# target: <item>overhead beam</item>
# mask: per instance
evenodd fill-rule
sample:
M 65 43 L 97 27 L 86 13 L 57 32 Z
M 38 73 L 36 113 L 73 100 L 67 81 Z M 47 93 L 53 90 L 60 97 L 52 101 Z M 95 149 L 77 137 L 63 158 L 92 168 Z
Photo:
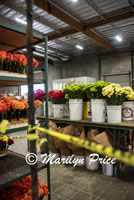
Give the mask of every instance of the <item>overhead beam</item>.
M 39 0 L 34 0 L 34 4 L 45 11 L 54 16 L 62 21 L 63 21 L 78 31 L 81 32 L 94 40 L 98 43 L 105 47 L 106 48 L 110 50 L 113 50 L 113 47 L 101 37 L 94 32 L 88 29 L 89 30 L 84 30 L 84 28 L 82 24 L 78 21 L 69 15 L 67 14 L 59 8 L 55 6 L 55 5 L 51 3 L 46 0 L 42 0 L 38 1 Z
M 134 12 L 133 12 L 128 8 L 124 9 L 121 9 L 115 12 L 115 11 L 110 13 L 107 15 L 105 15 L 105 20 L 102 19 L 102 17 L 99 18 L 95 20 L 96 19 L 92 19 L 92 21 L 96 21 L 95 22 L 89 23 L 84 25 L 84 29 L 87 30 L 93 28 L 94 28 L 108 24 L 119 21 L 134 17 Z M 59 34 L 55 34 L 48 36 L 49 40 L 52 40 L 67 36 L 73 34 L 74 34 L 80 31 L 77 31 L 76 29 L 70 28 L 72 29 L 61 31 L 63 32 Z
M 50 28 L 54 30 L 54 31 L 59 33 L 60 32 L 54 24 L 53 24 L 49 21 L 43 18 L 39 15 L 35 13 L 34 14 L 34 9 L 33 12 L 33 19 L 42 24 L 49 27 Z M 11 9 L 19 13 L 20 13 L 25 16 L 26 15 L 26 11 L 21 7 L 17 5 L 16 7 L 16 4 L 11 0 L 7 0 L 2 3 L 2 4 Z

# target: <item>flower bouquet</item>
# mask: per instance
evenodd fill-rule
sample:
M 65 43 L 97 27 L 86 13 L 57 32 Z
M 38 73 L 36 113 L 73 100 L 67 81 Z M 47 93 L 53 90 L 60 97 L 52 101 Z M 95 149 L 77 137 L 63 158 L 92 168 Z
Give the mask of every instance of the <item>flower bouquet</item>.
M 105 98 L 107 103 L 107 112 L 108 122 L 111 123 L 120 123 L 122 118 L 121 116 L 122 106 L 122 105 L 125 100 L 126 94 L 125 96 L 124 89 L 117 84 L 112 84 L 107 86 L 102 89 L 102 94 Z
M 13 144 L 14 144 L 14 141 L 13 140 L 8 138 L 8 141 L 4 141 L 0 139 L 0 157 L 2 157 L 8 155 L 8 147 Z
M 122 117 L 124 121 L 127 121 L 134 120 L 134 92 L 132 88 L 130 87 L 123 87 L 123 88 L 125 95 L 125 101 L 123 102 L 122 109 Z
M 85 84 L 84 90 L 86 93 L 89 100 L 91 100 L 91 105 L 92 117 L 92 121 L 95 122 L 105 122 L 106 105 L 106 102 L 102 94 L 102 89 L 108 85 L 111 84 L 103 81 L 99 81 L 95 83 L 90 83 L 86 85 Z
M 66 102 L 65 95 L 62 91 L 57 91 L 59 92 L 54 92 L 52 96 L 53 108 L 53 113 L 54 117 L 60 118 L 64 117 L 64 113 L 65 105 Z

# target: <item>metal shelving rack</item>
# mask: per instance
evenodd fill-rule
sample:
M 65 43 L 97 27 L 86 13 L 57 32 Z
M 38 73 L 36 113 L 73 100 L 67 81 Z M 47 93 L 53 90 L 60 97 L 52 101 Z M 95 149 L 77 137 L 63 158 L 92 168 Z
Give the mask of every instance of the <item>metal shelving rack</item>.
M 33 59 L 32 61 L 33 56 L 32 54 L 33 48 L 32 48 L 34 44 L 33 45 L 32 38 L 34 37 L 39 40 L 45 43 L 45 53 L 44 51 L 45 58 L 45 70 L 44 79 L 43 81 L 45 85 L 46 97 L 46 121 L 45 125 L 47 129 L 49 128 L 48 109 L 48 54 L 47 43 L 48 39 L 47 36 L 43 37 L 42 35 L 32 33 L 32 0 L 26 0 L 27 8 L 27 31 L 21 28 L 16 27 L 6 23 L 0 23 L 0 27 L 1 26 L 9 30 L 11 30 L 20 33 L 27 34 L 27 45 L 23 46 L 22 49 L 27 46 L 27 61 L 28 65 L 27 70 L 27 81 L 26 79 L 26 78 L 17 78 L 13 79 L 10 77 L 6 77 L 0 76 L 0 84 L 4 86 L 4 82 L 6 86 L 8 85 L 13 86 L 25 84 L 27 82 L 28 84 L 29 93 L 28 98 L 30 115 L 29 116 L 29 121 L 28 123 L 32 126 L 34 126 L 35 122 L 34 114 L 33 87 L 33 83 L 39 83 L 42 81 L 40 80 L 33 80 Z M 9 181 L 4 183 L 0 188 L 10 184 L 25 177 L 29 175 L 31 175 L 32 179 L 32 198 L 33 200 L 37 200 L 38 198 L 38 189 L 37 172 L 45 168 L 47 169 L 47 177 L 48 189 L 50 193 L 51 191 L 50 182 L 50 163 L 46 164 L 48 165 L 41 166 L 40 167 L 41 163 L 39 163 L 39 167 L 37 167 L 37 164 L 31 165 L 29 171 L 28 170 L 26 171 L 18 177 L 14 178 L 13 179 Z M 23 127 L 17 128 L 7 130 L 7 134 L 27 129 L 27 126 Z M 30 152 L 36 153 L 36 142 L 34 141 L 30 141 Z M 49 135 L 46 135 L 47 141 L 47 154 L 49 154 Z M 48 200 L 51 200 L 51 193 L 48 196 Z M 17 155 L 15 156 L 21 156 L 19 155 L 15 154 Z M 18 48 L 21 49 L 21 47 Z M 10 172 L 10 167 L 9 170 Z

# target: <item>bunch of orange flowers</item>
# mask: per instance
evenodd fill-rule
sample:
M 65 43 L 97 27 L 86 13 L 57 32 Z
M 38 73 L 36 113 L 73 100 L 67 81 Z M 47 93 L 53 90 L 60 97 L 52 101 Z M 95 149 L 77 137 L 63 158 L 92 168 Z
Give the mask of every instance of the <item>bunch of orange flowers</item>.
M 42 102 L 38 100 L 35 100 L 34 102 L 35 108 L 40 107 L 38 106 L 42 105 Z
M 0 51 L 0 61 L 2 61 L 2 62 L 6 60 L 6 61 L 11 62 L 9 61 L 14 62 L 20 63 L 19 64 L 19 66 L 23 66 L 26 67 L 27 65 L 27 60 L 24 54 L 14 54 L 8 53 L 4 51 Z M 33 64 L 35 68 L 37 68 L 39 64 L 34 57 L 33 62 Z

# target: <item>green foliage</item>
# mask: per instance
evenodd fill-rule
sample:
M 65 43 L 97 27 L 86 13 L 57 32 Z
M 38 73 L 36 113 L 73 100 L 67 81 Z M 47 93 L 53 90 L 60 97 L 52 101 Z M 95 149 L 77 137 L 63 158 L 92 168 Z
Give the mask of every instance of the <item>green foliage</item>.
M 102 89 L 108 85 L 112 83 L 108 83 L 103 81 L 99 81 L 95 83 L 91 83 L 86 85 L 85 84 L 84 91 L 85 92 L 87 97 L 89 100 L 94 99 L 103 99 L 104 98 L 102 94 Z
M 83 89 L 84 89 L 84 85 L 80 85 L 76 84 L 74 85 L 72 85 L 67 87 L 63 89 L 63 93 L 65 94 L 65 98 L 68 100 L 69 99 L 84 99 L 82 98 L 86 97 L 86 95 Z

